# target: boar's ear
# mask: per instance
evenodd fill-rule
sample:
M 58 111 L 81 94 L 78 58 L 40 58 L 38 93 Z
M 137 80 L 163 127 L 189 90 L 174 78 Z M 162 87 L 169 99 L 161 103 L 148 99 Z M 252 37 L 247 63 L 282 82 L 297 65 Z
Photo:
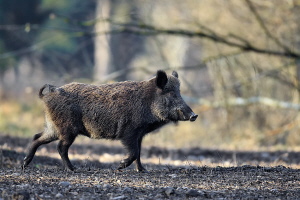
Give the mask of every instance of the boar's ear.
M 178 78 L 178 73 L 175 71 L 173 71 L 172 74 L 174 77 Z
M 168 81 L 168 80 L 167 76 L 165 72 L 161 70 L 158 70 L 157 73 L 156 79 L 156 83 L 157 87 L 160 87 L 158 88 L 163 89 L 167 83 Z

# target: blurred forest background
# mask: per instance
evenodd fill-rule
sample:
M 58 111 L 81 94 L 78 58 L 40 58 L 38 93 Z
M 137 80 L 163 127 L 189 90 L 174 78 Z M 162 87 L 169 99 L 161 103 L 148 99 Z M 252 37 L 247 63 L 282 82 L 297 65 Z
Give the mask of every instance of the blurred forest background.
M 0 0 L 0 134 L 4 134 L 31 137 L 44 127 L 43 106 L 37 95 L 39 88 L 46 83 L 60 85 L 74 81 L 98 84 L 127 80 L 142 80 L 151 78 L 158 69 L 163 69 L 170 73 L 177 69 L 182 84 L 181 93 L 187 102 L 200 117 L 195 123 L 182 122 L 177 125 L 170 125 L 160 130 L 158 134 L 151 134 L 145 138 L 146 145 L 176 148 L 195 147 L 245 150 L 266 149 L 280 149 L 297 150 L 300 146 L 299 99 L 300 83 L 300 0 L 275 0 L 271 1 L 251 0 L 171 0 L 154 1 L 150 0 L 74 0 L 70 1 L 32 0 L 21 1 L 17 0 Z

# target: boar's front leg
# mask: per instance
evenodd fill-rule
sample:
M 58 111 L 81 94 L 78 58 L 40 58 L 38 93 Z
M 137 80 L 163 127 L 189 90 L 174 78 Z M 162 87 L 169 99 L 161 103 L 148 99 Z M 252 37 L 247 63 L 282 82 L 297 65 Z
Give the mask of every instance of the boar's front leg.
M 123 145 L 125 146 L 128 151 L 129 155 L 126 159 L 122 160 L 118 168 L 118 170 L 121 169 L 123 169 L 131 165 L 133 161 L 136 161 L 136 170 L 140 172 L 145 171 L 147 170 L 142 166 L 140 159 L 140 154 L 142 138 L 131 138 L 122 141 Z
M 141 146 L 142 141 L 142 137 L 138 139 L 138 153 L 137 158 L 135 162 L 137 171 L 142 172 L 146 172 L 147 170 L 142 166 L 140 158 Z

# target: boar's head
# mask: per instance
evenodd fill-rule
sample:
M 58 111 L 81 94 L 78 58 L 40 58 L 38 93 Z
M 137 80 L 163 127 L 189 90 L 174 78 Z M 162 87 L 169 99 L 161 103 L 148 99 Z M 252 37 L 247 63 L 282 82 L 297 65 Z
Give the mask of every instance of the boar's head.
M 178 73 L 175 71 L 173 71 L 172 75 L 167 75 L 164 71 L 160 70 L 157 73 L 155 80 L 157 89 L 156 90 L 155 100 L 152 105 L 152 109 L 155 115 L 163 121 L 171 121 L 175 122 L 180 121 L 195 121 L 198 116 L 192 110 L 186 103 L 181 96 L 180 91 L 180 82 L 178 78 Z

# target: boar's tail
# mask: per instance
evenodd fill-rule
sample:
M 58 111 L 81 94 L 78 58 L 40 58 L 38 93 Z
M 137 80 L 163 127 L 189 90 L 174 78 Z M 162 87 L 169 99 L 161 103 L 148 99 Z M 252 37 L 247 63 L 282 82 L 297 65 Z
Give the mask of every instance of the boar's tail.
M 47 88 L 48 88 L 48 92 L 54 92 L 54 91 L 56 88 L 57 87 L 49 84 L 45 84 L 39 91 L 39 98 L 41 99 L 46 95 L 44 94 L 43 93 L 44 89 Z

